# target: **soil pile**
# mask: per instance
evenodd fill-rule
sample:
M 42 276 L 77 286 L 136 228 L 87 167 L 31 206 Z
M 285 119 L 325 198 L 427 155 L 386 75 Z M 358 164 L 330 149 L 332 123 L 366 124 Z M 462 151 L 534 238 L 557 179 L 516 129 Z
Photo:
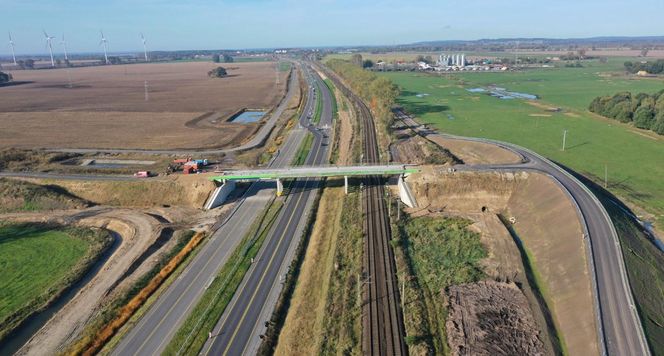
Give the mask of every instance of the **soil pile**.
M 449 300 L 449 314 L 446 324 L 448 340 L 452 355 L 545 355 L 544 346 L 540 338 L 540 330 L 533 318 L 526 298 L 515 284 L 490 281 L 465 284 L 450 287 L 448 292 Z

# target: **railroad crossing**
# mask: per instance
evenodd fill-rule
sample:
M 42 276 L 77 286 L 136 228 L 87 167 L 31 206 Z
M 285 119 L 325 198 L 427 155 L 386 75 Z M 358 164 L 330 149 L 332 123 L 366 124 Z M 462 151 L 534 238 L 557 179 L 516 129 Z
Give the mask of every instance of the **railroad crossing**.
M 230 192 L 235 189 L 235 182 L 240 181 L 265 180 L 276 180 L 277 196 L 283 195 L 283 180 L 314 177 L 320 178 L 327 177 L 344 177 L 345 192 L 348 193 L 348 178 L 355 176 L 399 176 L 398 184 L 402 201 L 409 206 L 415 206 L 414 199 L 403 178 L 409 174 L 420 172 L 419 167 L 412 165 L 361 165 L 357 166 L 327 166 L 291 167 L 276 169 L 236 170 L 221 172 L 221 175 L 209 179 L 222 184 L 214 193 L 206 205 L 207 210 L 222 205 Z

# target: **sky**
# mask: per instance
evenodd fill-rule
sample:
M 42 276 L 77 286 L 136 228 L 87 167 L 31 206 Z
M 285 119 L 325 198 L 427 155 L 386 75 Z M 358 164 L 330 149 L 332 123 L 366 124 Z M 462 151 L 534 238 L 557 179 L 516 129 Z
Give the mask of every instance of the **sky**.
M 64 34 L 69 52 L 100 52 L 100 29 L 106 35 L 110 52 L 120 53 L 143 50 L 139 33 L 144 33 L 150 50 L 230 49 L 333 46 L 390 45 L 432 40 L 525 37 L 570 38 L 602 36 L 633 36 L 664 35 L 664 0 L 561 0 L 553 1 L 513 0 L 493 1 L 479 0 L 360 1 L 344 0 L 74 0 L 0 0 L 3 15 L 0 30 L 4 32 L 5 45 L 0 47 L 0 56 L 9 54 L 7 32 L 11 31 L 17 55 L 47 53 L 42 29 L 58 39 L 53 41 L 54 52 L 62 52 L 61 39 Z

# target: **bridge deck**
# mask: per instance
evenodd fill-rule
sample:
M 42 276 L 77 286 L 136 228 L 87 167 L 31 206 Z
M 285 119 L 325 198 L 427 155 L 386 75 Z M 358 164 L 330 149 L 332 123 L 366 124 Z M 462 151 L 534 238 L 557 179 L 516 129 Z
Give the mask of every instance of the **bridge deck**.
M 209 178 L 214 181 L 233 180 L 268 179 L 281 179 L 294 178 L 317 177 L 350 176 L 391 175 L 397 175 L 420 172 L 418 167 L 406 165 L 367 165 L 363 166 L 324 166 L 302 167 L 290 167 L 281 169 L 247 170 L 227 171 L 218 176 Z

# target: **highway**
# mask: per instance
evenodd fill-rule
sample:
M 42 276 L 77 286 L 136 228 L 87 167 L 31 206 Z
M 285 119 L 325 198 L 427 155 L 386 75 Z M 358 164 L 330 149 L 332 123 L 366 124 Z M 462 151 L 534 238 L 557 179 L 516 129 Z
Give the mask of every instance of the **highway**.
M 274 187 L 274 183 L 258 182 L 251 185 L 226 219 L 200 249 L 194 258 L 175 281 L 165 290 L 134 327 L 120 342 L 112 354 L 117 355 L 160 355 L 201 297 L 210 281 L 214 278 L 246 234 L 255 218 L 265 207 L 274 194 L 274 189 L 263 189 L 267 183 Z M 271 162 L 270 167 L 283 167 L 290 164 L 307 132 L 304 128 L 295 127 L 291 131 L 275 159 Z M 314 109 L 313 90 L 309 88 L 309 94 L 303 114 Z
M 632 295 L 616 230 L 608 214 L 594 194 L 571 174 L 539 154 L 513 144 L 486 139 L 462 137 L 449 135 L 440 135 L 448 138 L 483 142 L 500 146 L 521 155 L 523 163 L 519 164 L 496 165 L 454 166 L 458 170 L 474 170 L 478 171 L 505 170 L 511 171 L 532 170 L 544 173 L 552 177 L 564 187 L 576 203 L 585 227 L 591 253 L 591 275 L 593 268 L 596 286 L 595 297 L 598 303 L 595 309 L 600 318 L 598 334 L 602 354 L 615 355 L 649 355 L 650 353 Z M 411 117 L 403 112 L 397 112 L 397 117 L 419 134 L 425 136 L 438 134 L 424 128 Z
M 314 177 L 295 181 L 283 207 L 258 254 L 254 263 L 246 275 L 220 320 L 212 331 L 212 338 L 203 346 L 202 355 L 250 355 L 256 353 L 261 342 L 260 335 L 266 331 L 265 321 L 269 321 L 282 287 L 282 280 L 292 260 L 294 251 L 300 239 L 313 204 L 320 181 Z M 328 136 L 309 124 L 304 116 L 300 121 L 301 125 L 307 127 L 314 136 L 312 147 L 305 161 L 305 165 L 320 165 L 328 162 Z M 317 75 L 313 73 L 314 85 L 322 99 L 322 114 L 318 127 L 332 127 L 332 97 L 327 87 Z

